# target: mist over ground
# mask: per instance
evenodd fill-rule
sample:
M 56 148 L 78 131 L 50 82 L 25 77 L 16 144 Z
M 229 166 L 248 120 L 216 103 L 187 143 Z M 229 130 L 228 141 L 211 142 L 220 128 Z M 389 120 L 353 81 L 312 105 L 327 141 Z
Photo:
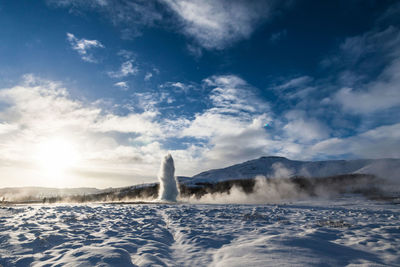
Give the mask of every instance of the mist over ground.
M 179 195 L 174 199 L 161 198 L 162 194 L 165 194 L 165 190 L 158 183 L 134 186 L 101 191 L 96 193 L 86 194 L 40 196 L 22 195 L 11 195 L 2 203 L 48 203 L 65 202 L 74 203 L 97 202 L 137 202 L 174 202 L 199 204 L 203 203 L 216 204 L 256 204 L 279 203 L 290 201 L 299 201 L 309 199 L 333 199 L 344 194 L 357 194 L 371 199 L 382 200 L 395 200 L 399 198 L 398 191 L 383 180 L 372 175 L 356 174 L 318 178 L 307 178 L 303 177 L 281 178 L 270 178 L 259 176 L 253 179 L 237 180 L 228 180 L 223 182 L 213 183 L 204 183 L 193 186 L 189 186 L 184 184 L 180 184 L 179 189 Z M 391 189 L 385 192 L 386 187 Z
M 192 177 L 176 177 L 173 157 L 169 154 L 162 158 L 158 177 L 159 182 L 155 183 L 136 185 L 120 188 L 112 188 L 101 190 L 90 188 L 64 189 L 28 188 L 9 188 L 0 190 L 0 199 L 3 203 L 10 202 L 30 202 L 43 203 L 66 202 L 173 202 L 177 201 L 188 203 L 275 203 L 313 198 L 321 198 L 330 199 L 346 193 L 359 194 L 369 198 L 378 199 L 397 199 L 400 194 L 399 177 L 400 161 L 395 159 L 307 162 L 290 160 L 280 157 L 263 157 L 221 169 L 206 171 Z

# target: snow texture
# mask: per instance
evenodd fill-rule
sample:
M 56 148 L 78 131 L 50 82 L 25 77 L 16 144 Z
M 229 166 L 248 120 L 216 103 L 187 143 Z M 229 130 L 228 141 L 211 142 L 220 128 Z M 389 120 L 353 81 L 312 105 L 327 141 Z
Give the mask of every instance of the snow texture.
M 177 181 L 174 175 L 175 170 L 174 163 L 172 156 L 169 154 L 164 157 L 160 167 L 159 177 L 160 186 L 159 197 L 160 201 L 163 201 L 176 202 L 179 193 L 177 183 Z
M 346 196 L 332 201 L 316 200 L 274 205 L 214 205 L 170 204 L 144 204 L 138 205 L 124 204 L 56 205 L 24 205 L 0 207 L 0 265 L 5 267 L 14 266 L 210 266 L 400 266 L 400 205 L 374 202 L 352 196 Z

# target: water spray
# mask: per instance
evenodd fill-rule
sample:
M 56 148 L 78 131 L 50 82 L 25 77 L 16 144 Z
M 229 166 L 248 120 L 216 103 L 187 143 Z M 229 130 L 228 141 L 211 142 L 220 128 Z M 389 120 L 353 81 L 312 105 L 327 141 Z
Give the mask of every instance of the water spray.
M 178 183 L 174 175 L 175 170 L 174 163 L 172 156 L 168 153 L 163 159 L 161 163 L 159 174 L 158 178 L 159 178 L 160 185 L 159 192 L 159 200 L 161 201 L 176 202 L 179 194 L 178 185 Z

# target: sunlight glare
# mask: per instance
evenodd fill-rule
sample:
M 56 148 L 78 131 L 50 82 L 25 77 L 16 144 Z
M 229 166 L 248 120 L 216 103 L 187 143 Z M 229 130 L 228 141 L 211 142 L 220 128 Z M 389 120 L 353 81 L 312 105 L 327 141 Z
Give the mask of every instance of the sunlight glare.
M 70 141 L 64 138 L 53 138 L 43 142 L 38 145 L 36 156 L 36 160 L 40 166 L 47 174 L 56 175 L 59 177 L 63 175 L 77 163 L 79 159 L 79 155 L 76 149 L 74 144 Z

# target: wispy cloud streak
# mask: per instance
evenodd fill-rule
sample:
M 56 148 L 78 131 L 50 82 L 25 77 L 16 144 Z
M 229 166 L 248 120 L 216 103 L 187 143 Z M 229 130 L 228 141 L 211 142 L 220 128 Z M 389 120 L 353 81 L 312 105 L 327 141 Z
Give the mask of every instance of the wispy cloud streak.
M 92 49 L 97 48 L 105 48 L 103 44 L 100 41 L 96 40 L 90 40 L 82 38 L 83 39 L 78 39 L 75 35 L 71 33 L 67 33 L 67 39 L 71 46 L 73 50 L 77 51 L 78 53 L 84 61 L 94 63 L 98 63 L 98 61 L 91 52 Z

